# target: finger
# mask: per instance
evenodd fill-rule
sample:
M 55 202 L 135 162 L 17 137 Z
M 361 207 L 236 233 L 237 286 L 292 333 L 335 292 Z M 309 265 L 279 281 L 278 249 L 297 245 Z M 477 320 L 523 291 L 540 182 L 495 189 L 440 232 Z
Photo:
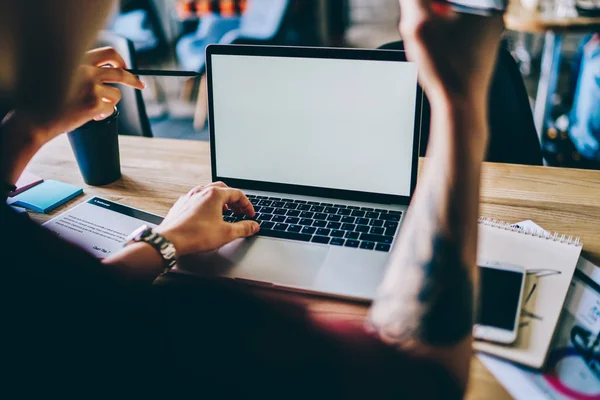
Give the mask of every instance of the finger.
M 96 77 L 103 83 L 114 83 L 121 84 L 135 88 L 141 90 L 145 88 L 145 83 L 141 81 L 138 77 L 120 68 L 98 68 L 96 71 Z
M 229 188 L 226 184 L 220 181 L 218 181 L 206 185 L 202 188 L 205 189 L 212 187 L 221 188 Z
M 235 223 L 231 224 L 231 223 L 226 224 L 228 228 L 229 232 L 229 237 L 230 241 L 240 238 L 244 238 L 252 236 L 256 234 L 260 229 L 259 224 L 255 221 L 246 220 Z
M 94 116 L 93 119 L 95 121 L 101 121 L 109 117 L 113 114 L 115 110 L 115 106 L 113 104 L 102 101 L 100 101 L 99 105 L 94 111 L 95 118 Z
M 244 214 L 249 217 L 254 217 L 255 213 L 254 208 L 252 204 L 242 191 L 236 189 L 226 188 L 217 188 L 218 192 L 219 192 L 221 197 L 221 201 L 229 207 L 234 213 L 239 214 Z
M 104 47 L 102 48 L 95 49 L 87 52 L 84 61 L 88 64 L 92 66 L 98 67 L 107 66 L 111 66 L 115 68 L 126 68 L 126 62 L 122 57 L 114 48 L 110 47 Z
M 224 183 L 219 181 L 217 182 L 212 183 L 208 185 L 206 186 L 208 187 L 213 187 L 224 188 L 228 188 L 228 186 Z M 222 206 L 223 211 L 225 211 L 229 209 L 229 207 L 227 204 L 223 204 L 223 208 Z
M 124 60 L 120 54 L 112 47 L 105 47 L 101 48 L 95 49 L 86 53 L 85 62 L 91 65 L 99 67 L 106 65 L 109 65 L 115 68 L 126 68 L 126 64 Z
M 228 187 L 225 183 L 221 181 L 216 181 L 218 182 L 214 182 L 206 186 L 213 186 L 217 187 L 228 188 Z
M 218 182 L 215 182 L 205 186 L 204 188 L 213 187 L 228 188 L 228 186 L 224 183 L 220 181 L 216 181 Z M 227 204 L 223 204 L 222 209 L 223 211 L 227 211 L 229 208 Z
M 103 102 L 112 104 L 113 106 L 119 103 L 122 97 L 121 91 L 114 87 L 106 85 L 97 85 L 99 86 L 96 91 L 97 94 Z

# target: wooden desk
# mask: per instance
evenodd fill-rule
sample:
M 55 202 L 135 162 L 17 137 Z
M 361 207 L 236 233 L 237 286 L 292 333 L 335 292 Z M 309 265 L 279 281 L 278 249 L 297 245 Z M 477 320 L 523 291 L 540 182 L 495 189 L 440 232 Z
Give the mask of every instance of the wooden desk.
M 600 29 L 600 17 L 587 17 L 577 15 L 574 9 L 565 16 L 556 15 L 555 13 L 530 11 L 523 8 L 521 4 L 520 0 L 511 0 L 505 18 L 505 23 L 508 29 L 519 32 L 542 33 L 549 31 L 553 31 L 557 33 L 567 33 L 588 32 Z
M 600 17 L 585 17 L 577 15 L 576 9 L 566 10 L 567 15 L 560 15 L 550 12 L 540 12 L 528 11 L 521 6 L 520 0 L 511 0 L 505 18 L 506 28 L 517 32 L 536 33 L 545 33 L 543 55 L 542 53 L 541 70 L 535 103 L 534 116 L 535 124 L 540 140 L 546 128 L 550 111 L 552 107 L 552 96 L 556 91 L 559 78 L 562 53 L 563 35 L 569 33 L 587 33 L 600 31 Z
M 120 137 L 123 178 L 110 186 L 99 188 L 85 186 L 79 172 L 66 137 L 62 136 L 47 145 L 34 159 L 27 169 L 41 176 L 83 186 L 85 195 L 56 210 L 50 215 L 32 215 L 35 220 L 42 222 L 93 195 L 101 196 L 161 215 L 165 214 L 178 197 L 194 186 L 210 182 L 209 144 L 205 142 L 129 137 Z M 486 164 L 484 168 L 481 215 L 514 222 L 530 218 L 547 229 L 580 236 L 584 244 L 585 256 L 596 262 L 600 262 L 600 171 L 590 171 L 507 165 L 503 164 Z M 322 316 L 343 320 L 362 321 L 368 308 L 364 305 L 286 293 L 272 293 L 273 296 L 292 297 L 306 305 L 309 310 Z M 487 370 L 474 358 L 468 399 L 505 399 L 510 397 Z

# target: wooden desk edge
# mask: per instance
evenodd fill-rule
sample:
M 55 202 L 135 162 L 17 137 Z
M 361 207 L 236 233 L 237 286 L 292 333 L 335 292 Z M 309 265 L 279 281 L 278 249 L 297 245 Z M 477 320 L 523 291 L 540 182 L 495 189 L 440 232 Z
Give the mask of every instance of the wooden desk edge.
M 506 28 L 513 31 L 532 33 L 542 33 L 550 31 L 557 33 L 573 33 L 582 32 L 580 33 L 590 32 L 600 28 L 600 17 L 591 17 L 575 15 L 576 16 L 560 17 L 539 13 L 523 8 L 519 0 L 511 0 L 509 7 L 504 17 Z
M 569 33 L 586 33 L 600 29 L 600 19 L 589 19 L 587 18 L 583 21 L 576 23 L 561 22 L 556 20 L 548 20 L 529 18 L 525 18 L 518 16 L 506 16 L 505 19 L 506 28 L 512 31 L 530 33 L 545 33 L 549 31 L 560 34 Z

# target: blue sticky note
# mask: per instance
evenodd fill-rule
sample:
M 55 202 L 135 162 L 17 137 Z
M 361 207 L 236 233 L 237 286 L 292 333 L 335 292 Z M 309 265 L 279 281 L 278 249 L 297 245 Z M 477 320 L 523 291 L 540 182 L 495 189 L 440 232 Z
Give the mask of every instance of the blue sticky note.
M 61 182 L 52 180 L 47 180 L 42 183 L 14 197 L 13 200 L 16 200 L 13 205 L 27 208 L 40 213 L 46 213 L 69 201 L 83 193 L 83 189 L 76 186 Z

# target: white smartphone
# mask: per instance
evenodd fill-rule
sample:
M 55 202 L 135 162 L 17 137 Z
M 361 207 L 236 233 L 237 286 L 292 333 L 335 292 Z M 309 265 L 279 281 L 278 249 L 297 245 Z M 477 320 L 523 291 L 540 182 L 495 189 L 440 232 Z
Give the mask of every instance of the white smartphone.
M 505 12 L 508 5 L 508 0 L 448 0 L 455 10 L 455 11 L 460 12 L 487 16 Z
M 480 270 L 480 288 L 478 298 L 478 305 L 475 324 L 473 330 L 473 336 L 477 339 L 506 344 L 511 344 L 517 339 L 526 273 L 524 267 L 493 261 L 483 261 L 478 263 Z

